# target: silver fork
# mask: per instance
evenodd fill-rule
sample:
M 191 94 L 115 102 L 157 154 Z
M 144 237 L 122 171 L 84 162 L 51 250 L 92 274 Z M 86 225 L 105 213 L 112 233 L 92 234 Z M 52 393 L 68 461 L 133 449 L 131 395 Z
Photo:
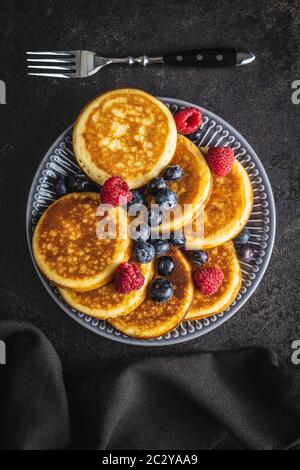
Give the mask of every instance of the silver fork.
M 152 57 L 145 55 L 134 57 L 130 56 L 121 58 L 112 58 L 102 57 L 91 51 L 81 50 L 59 51 L 43 51 L 39 52 L 31 51 L 27 51 L 27 65 L 29 70 L 28 75 L 61 78 L 85 78 L 93 75 L 106 65 L 117 64 L 140 65 L 144 67 L 150 64 L 159 64 L 185 66 L 210 67 L 217 67 L 246 65 L 254 60 L 255 56 L 252 52 L 242 51 L 226 48 L 220 48 L 218 49 L 200 49 L 192 51 L 183 51 L 165 54 L 160 56 Z

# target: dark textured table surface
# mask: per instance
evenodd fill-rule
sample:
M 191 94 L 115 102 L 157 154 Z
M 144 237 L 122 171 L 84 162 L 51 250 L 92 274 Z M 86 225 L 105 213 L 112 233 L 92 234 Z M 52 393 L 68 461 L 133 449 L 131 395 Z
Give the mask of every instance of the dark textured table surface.
M 291 364 L 291 343 L 300 337 L 297 274 L 298 270 L 299 204 L 299 128 L 300 106 L 291 103 L 292 82 L 300 78 L 299 55 L 299 31 L 300 1 L 282 0 L 261 2 L 180 0 L 98 1 L 21 1 L 0 0 L 0 78 L 7 84 L 7 105 L 0 105 L 0 182 L 1 226 L 0 299 L 1 317 L 29 321 L 42 329 L 59 353 L 66 371 L 70 372 L 79 367 L 91 367 L 96 363 L 126 357 L 181 353 L 195 351 L 232 349 L 252 345 L 260 345 L 273 348 L 287 364 Z M 267 171 L 274 191 L 278 221 L 275 245 L 271 262 L 264 278 L 256 292 L 238 314 L 221 327 L 203 337 L 180 345 L 161 348 L 132 347 L 106 340 L 84 329 L 64 314 L 48 295 L 38 279 L 29 255 L 25 233 L 25 215 L 26 199 L 35 170 L 46 150 L 62 131 L 73 121 L 84 104 L 99 92 L 118 86 L 135 86 L 157 95 L 186 99 L 206 107 L 221 116 L 239 130 L 257 152 Z M 184 69 L 157 67 L 142 68 L 117 66 L 106 69 L 92 78 L 80 81 L 28 78 L 25 73 L 25 51 L 72 48 L 96 50 L 106 55 L 150 54 L 200 46 L 236 46 L 253 50 L 257 56 L 255 63 L 248 67 L 221 69 Z

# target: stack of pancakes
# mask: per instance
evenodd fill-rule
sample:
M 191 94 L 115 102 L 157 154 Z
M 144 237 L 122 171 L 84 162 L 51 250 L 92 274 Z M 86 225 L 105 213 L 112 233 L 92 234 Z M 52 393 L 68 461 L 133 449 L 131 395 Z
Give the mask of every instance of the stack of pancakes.
M 117 222 L 114 237 L 97 237 L 97 228 L 103 218 L 97 209 L 101 201 L 98 193 L 72 193 L 60 198 L 48 208 L 39 221 L 33 237 L 33 250 L 37 264 L 46 277 L 59 287 L 60 293 L 67 303 L 79 311 L 100 319 L 105 319 L 124 334 L 139 338 L 154 338 L 165 334 L 176 327 L 183 319 L 190 320 L 200 319 L 221 312 L 231 304 L 240 290 L 242 278 L 239 263 L 232 240 L 244 227 L 251 213 L 253 197 L 251 183 L 243 166 L 236 160 L 229 175 L 223 178 L 213 175 L 206 162 L 205 154 L 207 149 L 200 149 L 184 136 L 177 134 L 174 118 L 166 106 L 147 93 L 134 89 L 118 89 L 101 95 L 86 106 L 78 118 L 74 128 L 73 141 L 75 156 L 83 171 L 95 182 L 101 185 L 110 177 L 115 175 L 123 178 L 131 189 L 143 187 L 156 176 L 160 175 L 166 166 L 175 164 L 180 166 L 184 173 L 180 180 L 170 182 L 169 188 L 177 194 L 179 207 L 187 209 L 173 214 L 169 219 L 153 230 L 162 233 L 183 229 L 186 236 L 186 249 L 182 251 L 172 245 L 170 254 L 176 266 L 168 278 L 172 283 L 174 294 L 166 303 L 156 303 L 148 295 L 149 284 L 156 276 L 154 262 L 139 265 L 145 280 L 142 288 L 125 294 L 117 293 L 114 282 L 114 272 L 121 262 L 132 261 L 132 242 L 125 227 L 128 221 L 126 209 L 122 207 L 115 208 L 112 215 Z M 210 257 L 205 267 L 218 266 L 224 271 L 224 282 L 214 295 L 206 296 L 193 285 L 192 272 L 200 267 L 190 262 L 189 249 L 205 249 Z M 200 236 L 195 230 L 199 212 L 204 218 L 204 233 Z

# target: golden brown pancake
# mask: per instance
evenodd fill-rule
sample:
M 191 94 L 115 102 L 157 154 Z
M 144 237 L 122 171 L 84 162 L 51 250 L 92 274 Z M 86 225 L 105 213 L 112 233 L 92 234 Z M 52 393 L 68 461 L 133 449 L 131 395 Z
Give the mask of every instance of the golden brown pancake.
M 173 157 L 175 151 L 177 138 L 176 126 L 172 114 L 165 105 L 155 98 L 141 90 L 124 88 L 104 93 L 93 100 L 83 109 L 76 122 L 73 132 L 73 144 L 76 159 L 84 171 L 96 182 L 102 184 L 111 176 L 115 175 L 124 179 L 131 189 L 144 185 L 160 173 Z
M 188 230 L 185 232 L 187 239 L 187 247 L 190 249 L 205 249 L 220 245 L 233 238 L 240 232 L 247 222 L 251 214 L 253 202 L 253 193 L 251 181 L 244 167 L 236 159 L 230 173 L 225 177 L 220 177 L 213 175 L 212 191 L 208 202 L 204 210 L 204 236 L 196 236 Z M 195 229 L 195 221 L 192 222 L 193 232 Z
M 183 319 L 191 304 L 193 296 L 193 283 L 190 266 L 184 255 L 178 249 L 171 247 L 170 255 L 175 263 L 175 267 L 173 271 L 167 278 L 172 282 L 174 290 L 174 295 L 166 303 L 156 303 L 147 296 L 143 303 L 132 312 L 127 315 L 108 320 L 109 323 L 117 329 L 128 336 L 147 339 L 158 337 L 163 335 L 176 327 Z
M 131 243 L 127 235 L 123 240 L 117 232 L 117 239 L 102 239 L 98 237 L 96 232 L 98 223 L 104 218 L 96 215 L 96 211 L 100 203 L 99 193 L 71 193 L 57 200 L 45 211 L 38 223 L 33 236 L 33 252 L 37 263 L 42 272 L 49 280 L 62 287 L 83 291 L 94 289 L 109 282 L 112 278 L 115 269 L 122 261 L 127 261 L 130 255 Z M 121 208 L 113 208 L 108 218 L 115 217 L 118 228 L 127 224 L 127 213 Z
M 166 221 L 163 219 L 161 226 L 153 230 L 164 232 L 173 231 L 180 228 L 195 215 L 196 211 L 208 200 L 211 192 L 212 184 L 211 172 L 205 158 L 197 146 L 184 136 L 178 135 L 176 151 L 170 165 L 178 165 L 182 168 L 184 173 L 182 178 L 177 181 L 169 181 L 169 189 L 175 192 L 178 198 L 178 203 L 177 208 L 182 210 L 178 213 L 170 211 L 170 219 Z M 169 214 L 165 211 L 164 216 Z
M 62 296 L 68 304 L 79 311 L 99 319 L 105 319 L 128 314 L 133 310 L 139 306 L 146 296 L 149 284 L 153 276 L 154 270 L 154 262 L 151 263 L 139 265 L 145 280 L 144 285 L 138 290 L 133 291 L 129 293 L 123 294 L 116 292 L 114 281 L 97 289 L 86 292 L 76 292 L 69 289 L 59 289 Z
M 216 293 L 211 295 L 204 295 L 195 285 L 193 301 L 190 308 L 186 316 L 186 320 L 195 320 L 207 317 L 224 311 L 235 299 L 240 289 L 242 281 L 240 266 L 236 253 L 233 242 L 230 241 L 213 249 L 208 250 L 209 258 L 208 262 L 202 268 L 217 267 L 222 269 L 224 273 L 224 279 L 222 284 Z M 203 269 L 192 262 L 192 270 Z

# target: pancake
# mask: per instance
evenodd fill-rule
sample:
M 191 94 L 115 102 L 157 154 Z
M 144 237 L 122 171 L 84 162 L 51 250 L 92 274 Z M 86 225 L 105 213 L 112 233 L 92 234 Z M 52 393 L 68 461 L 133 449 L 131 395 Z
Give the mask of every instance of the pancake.
M 190 249 L 205 249 L 220 245 L 234 238 L 242 229 L 246 224 L 251 214 L 253 202 L 253 193 L 251 181 L 246 171 L 239 161 L 235 159 L 231 172 L 225 177 L 219 177 L 213 175 L 212 191 L 208 202 L 204 210 L 204 236 L 196 236 L 192 231 L 187 228 L 186 232 L 187 242 L 186 246 Z M 192 224 L 193 231 L 195 231 L 195 219 Z
M 216 293 L 209 296 L 207 295 L 203 295 L 199 289 L 195 287 L 193 301 L 185 319 L 188 320 L 195 320 L 207 317 L 224 311 L 235 299 L 240 289 L 242 281 L 240 266 L 236 253 L 233 242 L 230 241 L 213 249 L 208 250 L 209 258 L 208 262 L 202 267 L 205 268 L 216 266 L 220 267 L 224 273 L 224 279 L 222 284 Z M 192 263 L 192 269 L 202 269 L 197 265 Z
M 173 157 L 176 146 L 177 134 L 175 122 L 171 113 L 165 105 L 150 95 L 140 90 L 134 89 L 117 89 L 100 95 L 90 102 L 83 110 L 76 121 L 73 132 L 73 145 L 76 159 L 83 170 L 96 183 L 102 184 L 110 177 L 115 175 L 124 179 L 131 188 L 141 187 L 157 176 Z
M 123 294 L 117 292 L 113 281 L 108 284 L 97 289 L 86 292 L 76 292 L 69 289 L 64 289 L 60 288 L 60 293 L 67 303 L 77 310 L 93 317 L 100 319 L 104 319 L 111 318 L 129 313 L 139 306 L 142 303 L 146 296 L 149 284 L 153 276 L 154 270 L 154 262 L 151 263 L 139 265 L 145 280 L 143 287 L 138 290 L 133 291 L 129 293 Z
M 117 228 L 117 239 L 102 239 L 97 236 L 96 229 L 98 224 L 103 218 L 96 215 L 96 210 L 100 203 L 99 193 L 86 192 L 88 193 L 75 193 L 69 194 L 55 201 L 44 213 L 38 223 L 33 236 L 33 251 L 38 267 L 49 280 L 62 287 L 83 291 L 94 289 L 109 282 L 112 278 L 115 269 L 121 262 L 126 261 L 130 257 L 131 242 L 129 238 L 121 239 L 118 227 L 126 226 L 127 220 L 126 212 L 121 208 L 113 208 L 108 219 L 116 218 Z
M 180 228 L 195 215 L 196 211 L 208 200 L 211 192 L 212 182 L 211 172 L 205 158 L 197 146 L 184 136 L 178 135 L 176 150 L 170 165 L 176 164 L 182 168 L 184 173 L 183 177 L 177 181 L 169 181 L 169 189 L 177 194 L 178 200 L 177 208 L 180 209 L 178 213 L 171 211 L 169 220 L 165 221 L 164 218 L 160 227 L 154 228 L 153 231 L 167 232 L 176 230 Z M 165 212 L 165 216 L 168 216 L 168 212 Z
M 170 255 L 175 263 L 174 271 L 166 278 L 172 282 L 174 290 L 174 295 L 166 303 L 156 303 L 147 296 L 143 303 L 135 310 L 127 315 L 107 320 L 111 325 L 126 335 L 138 338 L 149 339 L 161 336 L 174 329 L 184 318 L 191 304 L 194 289 L 190 266 L 184 255 L 178 249 L 171 247 Z

